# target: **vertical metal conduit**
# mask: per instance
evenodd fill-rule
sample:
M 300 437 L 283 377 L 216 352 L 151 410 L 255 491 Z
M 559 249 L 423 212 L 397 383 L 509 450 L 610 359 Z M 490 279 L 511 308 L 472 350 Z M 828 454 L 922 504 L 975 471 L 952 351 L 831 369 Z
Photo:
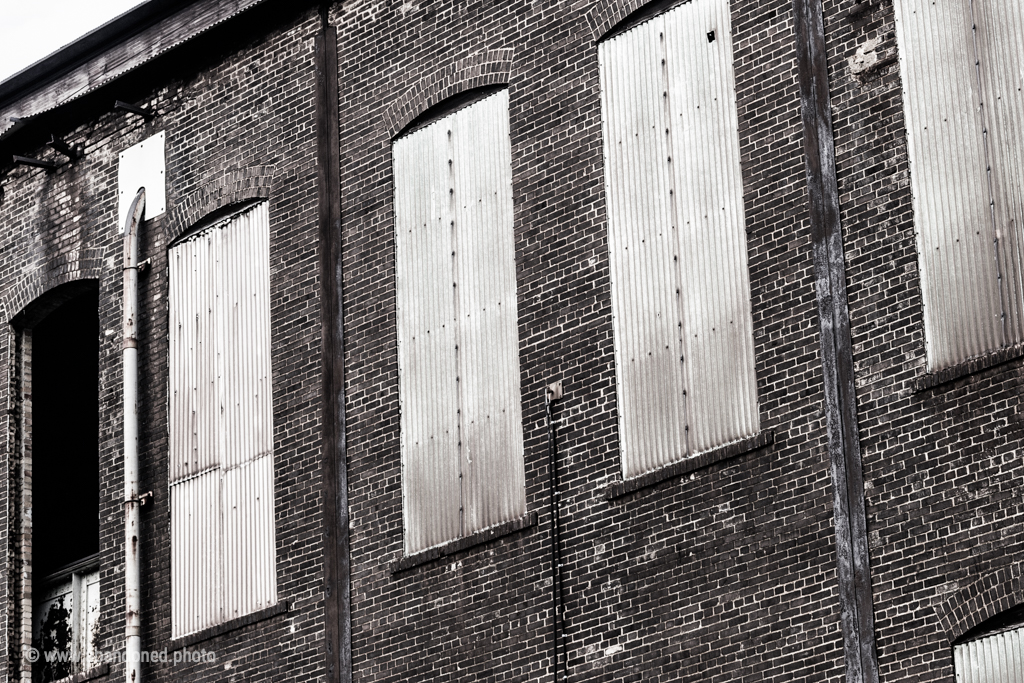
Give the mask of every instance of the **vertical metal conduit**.
M 562 386 L 560 381 L 549 385 L 544 388 L 549 458 L 550 498 L 552 558 L 552 612 L 553 682 L 559 683 L 559 643 L 564 641 L 564 625 L 563 608 L 564 604 L 562 592 L 560 540 L 560 498 L 557 455 L 557 446 L 555 428 L 556 423 L 553 418 L 553 402 L 562 398 Z M 562 682 L 568 681 L 567 660 L 563 653 Z
M 138 305 L 138 229 L 145 207 L 145 188 L 140 188 L 130 207 L 124 230 L 123 298 L 123 384 L 125 528 L 125 598 L 126 602 L 125 647 L 125 683 L 140 683 L 141 638 L 139 545 L 140 546 L 138 472 L 137 352 L 136 321 Z

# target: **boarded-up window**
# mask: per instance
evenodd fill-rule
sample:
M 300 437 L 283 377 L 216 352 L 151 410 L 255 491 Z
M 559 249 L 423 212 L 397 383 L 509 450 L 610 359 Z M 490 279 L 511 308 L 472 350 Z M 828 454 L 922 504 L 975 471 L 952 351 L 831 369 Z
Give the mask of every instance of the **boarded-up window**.
M 1019 607 L 1010 612 L 993 618 L 989 626 L 983 625 L 954 647 L 955 670 L 957 683 L 1024 683 L 1024 608 Z
M 268 204 L 261 203 L 194 234 L 171 248 L 169 255 L 170 319 L 170 446 L 172 637 L 179 637 L 252 612 L 276 603 L 269 273 Z
M 896 0 L 895 9 L 910 161 L 910 173 L 923 298 L 928 367 L 933 372 L 995 349 L 1024 341 L 1024 299 L 1021 226 L 1024 210 L 1024 3 L 1014 0 Z
M 602 43 L 599 49 L 618 399 L 623 476 L 632 477 L 695 454 L 755 434 L 759 426 L 754 361 L 729 7 L 728 0 L 696 0 L 669 10 Z
M 524 515 L 525 511 L 510 146 L 507 91 L 500 91 L 395 140 L 394 149 L 399 376 L 406 553 L 413 553 Z

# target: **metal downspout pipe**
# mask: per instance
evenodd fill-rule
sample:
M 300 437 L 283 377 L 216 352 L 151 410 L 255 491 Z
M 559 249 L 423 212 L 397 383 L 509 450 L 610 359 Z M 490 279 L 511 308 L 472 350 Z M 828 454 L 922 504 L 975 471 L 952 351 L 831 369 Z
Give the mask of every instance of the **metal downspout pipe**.
M 145 208 L 145 188 L 140 188 L 130 207 L 124 228 L 123 303 L 123 387 L 125 519 L 125 591 L 126 613 L 125 636 L 125 683 L 140 683 L 141 642 L 139 549 L 140 543 L 140 507 L 142 503 L 138 490 L 138 434 L 137 381 L 138 371 L 136 325 L 138 305 L 138 230 Z
M 563 612 L 564 602 L 562 592 L 560 533 L 560 499 L 556 435 L 555 428 L 556 422 L 553 418 L 553 402 L 562 399 L 562 385 L 559 381 L 547 386 L 544 390 L 549 458 L 551 531 L 552 571 L 552 635 L 553 683 L 559 683 L 559 671 L 561 660 L 566 660 L 561 679 L 563 683 L 568 682 L 568 662 L 564 652 L 559 657 L 559 645 L 561 641 L 564 651 L 564 619 Z

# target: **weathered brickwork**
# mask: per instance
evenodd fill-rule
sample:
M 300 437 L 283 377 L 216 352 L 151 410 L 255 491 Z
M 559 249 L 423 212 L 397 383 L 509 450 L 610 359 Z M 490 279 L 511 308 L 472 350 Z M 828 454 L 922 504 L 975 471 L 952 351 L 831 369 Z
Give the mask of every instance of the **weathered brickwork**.
M 970 363 L 958 377 L 936 386 L 927 378 L 921 292 L 910 181 L 910 170 L 892 2 L 871 3 L 864 12 L 849 15 L 854 3 L 829 0 L 824 3 L 839 187 L 842 215 L 868 517 L 880 680 L 949 681 L 953 676 L 951 642 L 984 619 L 1021 602 L 1019 549 L 1024 541 L 1023 465 L 1018 455 L 1023 431 L 1020 416 L 1022 369 L 1019 354 L 1006 354 L 1010 360 L 989 368 L 986 362 Z M 861 73 L 848 62 L 867 41 L 877 41 L 878 67 Z
M 142 512 L 143 650 L 207 649 L 217 662 L 143 665 L 147 681 L 347 680 L 328 672 L 324 557 L 323 376 L 318 239 L 323 131 L 317 128 L 314 38 L 328 21 L 338 33 L 341 235 L 345 393 L 351 582 L 351 679 L 355 681 L 551 681 L 551 525 L 545 385 L 561 379 L 566 395 L 554 405 L 561 486 L 561 527 L 568 673 L 573 681 L 751 680 L 791 683 L 846 680 L 833 499 L 792 0 L 732 0 L 732 31 L 761 434 L 690 466 L 622 487 L 597 42 L 648 4 L 638 0 L 355 0 L 331 4 L 324 18 L 312 4 L 269 0 L 242 19 L 124 77 L 155 117 L 146 119 L 82 100 L 82 115 L 57 132 L 86 155 L 53 171 L 0 164 L 0 316 L 10 324 L 0 339 L 2 442 L 0 492 L 0 683 L 22 679 L 21 634 L 27 623 L 24 587 L 30 579 L 28 521 L 31 462 L 31 326 L 47 306 L 82 282 L 98 288 L 100 309 L 101 651 L 123 650 L 124 608 L 121 322 L 121 243 L 116 224 L 118 153 L 160 131 L 166 134 L 167 212 L 144 222 L 139 256 L 150 264 L 140 277 L 140 490 L 154 493 Z M 904 121 L 892 3 L 827 0 L 823 4 L 868 528 L 879 674 L 882 682 L 951 680 L 951 642 L 996 613 L 1023 602 L 1022 564 L 1013 553 L 1024 539 L 1020 401 L 1024 369 L 1016 347 L 928 377 Z M 420 116 L 476 88 L 508 88 L 527 516 L 411 560 L 405 559 L 398 385 L 393 140 Z M 232 207 L 252 200 L 269 202 L 277 583 L 280 607 L 176 642 L 171 640 L 168 454 L 168 248 L 175 239 Z M 849 59 L 869 43 L 878 61 Z M 123 680 L 124 668 L 115 664 L 99 680 Z M 17 154 L 61 159 L 40 146 Z
M 601 35 L 637 7 L 636 3 L 349 2 L 331 14 L 339 30 L 349 472 L 351 522 L 354 681 L 550 679 L 550 518 L 543 386 L 561 378 L 567 394 L 558 407 L 569 672 L 573 680 L 679 680 L 683 679 L 838 680 L 843 676 L 824 419 L 791 11 L 789 2 L 733 2 L 733 19 L 761 428 L 777 430 L 774 445 L 609 502 L 606 485 L 620 480 L 596 31 Z M 509 78 L 520 351 L 528 511 L 538 513 L 538 525 L 397 574 L 390 570 L 403 551 L 391 143 L 397 106 L 420 102 L 400 120 L 410 121 L 434 101 L 415 96 L 445 73 L 452 83 L 467 83 L 457 66 L 502 50 L 512 54 Z
M 112 111 L 61 133 L 69 142 L 85 145 L 85 157 L 51 172 L 21 167 L 6 172 L 0 215 L 0 311 L 6 321 L 62 283 L 90 279 L 99 281 L 101 339 L 100 386 L 101 611 L 99 649 L 123 651 L 124 619 L 121 343 L 122 247 L 116 224 L 118 153 L 161 130 L 166 134 L 167 213 L 144 222 L 139 258 L 152 264 L 139 278 L 140 490 L 153 492 L 153 500 L 142 509 L 142 649 L 173 652 L 178 645 L 171 640 L 167 404 L 168 323 L 167 252 L 170 241 L 213 212 L 241 200 L 269 200 L 277 580 L 279 601 L 289 603 L 287 612 L 189 646 L 217 653 L 217 663 L 143 665 L 146 680 L 315 680 L 323 669 L 319 452 L 320 362 L 316 217 L 313 40 L 321 25 L 315 10 L 293 10 L 278 24 L 244 40 L 229 38 L 200 72 L 166 63 L 149 71 L 154 88 L 139 104 L 158 113 L 152 120 Z M 0 599 L 8 606 L 18 577 L 17 443 L 20 436 L 16 396 L 11 393 L 18 380 L 13 334 L 3 335 L 0 357 L 10 381 L 0 389 L 0 401 L 8 422 L 0 469 L 8 474 L 4 481 L 0 540 L 6 544 Z M 22 669 L 13 611 L 7 607 L 0 646 L 8 657 L 4 681 Z M 115 664 L 103 680 L 123 680 L 123 667 Z M 25 155 L 48 158 L 54 153 L 45 148 L 20 151 Z

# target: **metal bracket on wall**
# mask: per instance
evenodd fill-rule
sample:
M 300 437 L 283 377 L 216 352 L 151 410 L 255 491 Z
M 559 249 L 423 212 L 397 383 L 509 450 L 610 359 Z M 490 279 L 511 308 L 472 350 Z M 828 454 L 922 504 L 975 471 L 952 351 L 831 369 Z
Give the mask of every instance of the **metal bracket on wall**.
M 133 503 L 138 503 L 140 507 L 144 507 L 148 503 L 152 501 L 153 497 L 153 491 L 149 491 L 138 495 L 138 497 L 133 499 L 129 499 L 125 501 L 126 504 Z
M 846 13 L 846 19 L 851 22 L 856 20 L 857 18 L 871 10 L 874 3 L 870 0 L 864 0 L 853 5 L 850 10 Z
M 66 141 L 54 134 L 51 134 L 51 138 L 47 145 L 70 160 L 78 160 L 84 156 L 84 150 L 83 146 L 77 144 L 73 146 L 69 145 Z
M 17 155 L 13 155 L 13 160 L 16 165 L 23 165 L 41 168 L 45 169 L 49 171 L 55 170 L 58 166 L 55 162 Z
M 115 100 L 115 109 L 120 110 L 143 117 L 147 121 L 151 120 L 156 114 L 150 110 L 119 100 Z

